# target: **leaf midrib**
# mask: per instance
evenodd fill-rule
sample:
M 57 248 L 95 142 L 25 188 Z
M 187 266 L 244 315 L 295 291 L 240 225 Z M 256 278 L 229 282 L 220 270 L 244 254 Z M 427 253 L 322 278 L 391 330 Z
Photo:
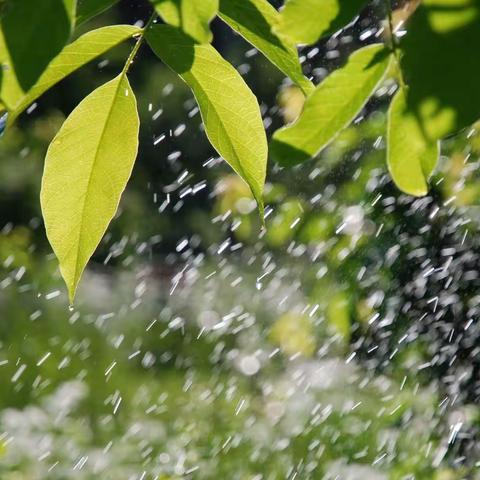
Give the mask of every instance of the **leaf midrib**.
M 79 230 L 75 261 L 75 266 L 72 289 L 72 297 L 79 278 L 79 270 L 81 269 L 81 265 L 79 265 L 79 259 L 83 228 L 86 205 L 87 201 L 86 200 L 89 195 L 89 192 L 96 162 L 97 162 L 100 149 L 98 146 L 101 145 L 115 104 L 115 99 L 117 98 L 121 83 L 122 83 L 127 73 L 123 72 L 117 77 L 118 81 L 114 94 L 112 96 L 112 100 L 100 135 L 92 164 L 90 170 L 87 183 L 86 192 L 83 198 L 82 211 L 80 219 Z
M 251 178 L 244 169 L 240 160 L 240 157 L 234 144 L 230 139 L 230 135 L 225 135 L 226 140 L 230 146 L 235 155 L 237 162 L 237 169 L 231 165 L 235 170 L 239 170 L 239 174 L 247 181 Z M 216 108 L 213 102 L 209 101 L 209 107 L 214 111 L 216 115 L 219 120 L 218 122 L 226 133 L 229 131 L 225 126 L 221 116 Z M 207 98 L 209 98 L 208 94 L 201 84 L 194 75 L 190 72 L 191 75 L 201 93 Z M 261 202 L 262 198 L 257 198 L 257 193 L 253 192 L 255 197 L 257 201 Z M 205 112 L 205 118 L 208 112 L 209 111 Z M 197 96 L 194 92 L 194 96 L 197 97 Z M 208 133 L 206 129 L 207 137 Z

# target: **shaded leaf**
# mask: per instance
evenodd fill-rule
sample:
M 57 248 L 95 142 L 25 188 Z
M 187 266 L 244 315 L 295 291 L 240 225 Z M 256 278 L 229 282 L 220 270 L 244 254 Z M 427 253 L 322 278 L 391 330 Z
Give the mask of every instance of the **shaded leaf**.
M 68 288 L 70 299 L 72 303 L 81 274 L 100 241 L 117 210 L 121 195 L 131 174 L 137 152 L 139 124 L 135 97 L 124 73 L 94 91 L 82 101 L 66 120 L 48 149 L 42 182 L 41 203 L 48 238 L 59 261 L 62 275 Z
M 313 44 L 322 37 L 329 35 L 339 30 L 344 27 L 353 20 L 365 3 L 365 0 L 287 0 L 285 6 L 281 12 L 275 29 L 278 34 L 288 38 L 293 42 L 299 44 Z
M 220 0 L 220 6 L 219 17 L 267 57 L 277 67 L 303 90 L 307 96 L 315 87 L 303 74 L 295 45 L 281 38 L 271 30 L 278 20 L 279 15 L 276 9 L 265 0 Z
M 426 139 L 419 121 L 414 112 L 408 110 L 405 90 L 399 89 L 391 103 L 388 114 L 387 141 L 387 163 L 391 176 L 398 188 L 406 193 L 417 196 L 427 195 L 428 190 L 428 180 L 436 165 L 439 157 L 439 142 Z
M 291 166 L 302 162 L 316 155 L 335 138 L 337 134 L 351 122 L 358 114 L 383 78 L 388 68 L 390 60 L 390 55 L 383 45 L 376 44 L 362 48 L 351 55 L 346 65 L 336 70 L 326 78 L 306 100 L 303 111 L 296 122 L 275 132 L 271 144 L 271 154 L 282 165 Z
M 69 39 L 73 27 L 75 12 L 75 0 L 10 0 L 3 6 L 3 14 L 0 21 L 0 61 L 2 65 L 2 73 L 0 93 L 0 98 L 10 110 L 20 99 L 34 84 L 51 61 L 62 49 Z
M 191 37 L 198 42 L 203 43 L 208 43 L 212 40 L 212 36 L 209 24 L 218 12 L 219 0 L 151 0 L 155 7 L 155 9 L 165 22 L 173 26 L 181 28 L 183 32 Z
M 76 23 L 80 24 L 92 18 L 106 10 L 118 2 L 118 0 L 78 0 L 77 12 Z
M 426 134 L 434 141 L 470 125 L 480 118 L 480 89 L 478 85 L 480 74 L 479 50 L 480 46 L 480 2 L 476 0 L 424 0 L 413 16 L 408 26 L 408 32 L 402 42 L 402 68 L 406 81 L 409 86 L 408 97 L 409 107 L 414 110 L 421 120 Z
M 141 33 L 141 29 L 137 27 L 128 25 L 116 25 L 99 28 L 88 32 L 64 48 L 60 54 L 51 62 L 49 66 L 36 83 L 15 107 L 9 120 L 9 124 L 26 108 L 41 95 L 46 91 L 76 70 L 120 43 L 136 34 Z
M 267 158 L 267 144 L 258 102 L 256 98 L 238 73 L 210 44 L 197 44 L 179 29 L 166 25 L 157 25 L 146 31 L 146 39 L 155 53 L 190 86 L 198 103 L 208 138 L 215 149 L 249 185 L 262 213 L 263 210 L 262 193 L 265 179 Z

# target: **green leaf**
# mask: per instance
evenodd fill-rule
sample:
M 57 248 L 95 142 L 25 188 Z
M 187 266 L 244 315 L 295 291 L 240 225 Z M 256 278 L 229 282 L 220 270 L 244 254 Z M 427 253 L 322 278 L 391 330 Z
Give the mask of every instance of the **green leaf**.
M 88 261 L 94 252 L 117 210 L 121 195 L 131 174 L 138 148 L 139 122 L 135 97 L 126 76 L 123 72 L 116 78 L 95 90 L 80 103 L 67 119 L 51 143 L 47 153 L 41 191 L 41 205 L 48 238 L 59 261 L 62 275 L 68 288 L 71 303 L 81 275 Z
M 389 52 L 380 43 L 362 48 L 351 55 L 346 65 L 336 70 L 326 78 L 306 100 L 303 111 L 296 122 L 275 132 L 270 146 L 272 155 L 281 165 L 290 166 L 300 163 L 316 155 L 333 140 L 340 131 L 350 124 L 358 114 L 382 80 L 388 68 L 390 60 Z
M 479 54 L 480 46 L 480 2 L 476 0 L 423 0 L 408 25 L 408 32 L 401 44 L 403 52 L 401 63 L 406 82 L 409 86 L 408 97 L 409 107 L 414 110 L 421 120 L 425 132 L 433 140 L 440 139 L 470 125 L 480 118 L 480 90 L 479 86 L 480 70 Z
M 302 89 L 306 96 L 314 90 L 313 84 L 303 75 L 296 48 L 294 44 L 282 39 L 271 30 L 278 20 L 279 15 L 276 9 L 265 0 L 220 0 L 220 7 L 219 14 L 220 18 L 266 56 L 269 60 Z
M 240 75 L 210 44 L 197 44 L 179 29 L 166 25 L 157 25 L 147 30 L 145 38 L 155 53 L 190 86 L 198 103 L 208 138 L 215 149 L 249 185 L 262 213 L 263 209 L 262 195 L 266 172 L 267 156 L 267 141 L 257 100 Z
M 106 10 L 118 2 L 118 0 L 78 0 L 77 13 L 76 23 L 78 25 L 92 18 Z
M 439 156 L 439 142 L 426 139 L 416 114 L 408 109 L 406 92 L 401 88 L 396 94 L 391 103 L 388 114 L 387 141 L 387 165 L 393 180 L 399 189 L 409 194 L 417 196 L 427 195 L 428 190 L 428 181 L 437 163 Z
M 73 27 L 75 12 L 75 0 L 9 0 L 3 7 L 3 14 L 0 21 L 0 61 L 2 65 L 1 76 L 0 99 L 10 110 L 20 99 L 34 84 L 51 61 L 62 49 L 68 40 Z
M 10 125 L 18 115 L 33 102 L 46 91 L 73 72 L 125 40 L 133 36 L 142 32 L 140 28 L 128 25 L 115 25 L 105 27 L 90 31 L 85 34 L 64 48 L 60 54 L 51 62 L 49 66 L 36 83 L 15 107 L 9 119 Z
M 355 16 L 365 4 L 365 0 L 287 0 L 285 6 L 281 12 L 275 31 L 280 35 L 288 38 L 293 42 L 299 44 L 312 44 L 318 41 L 322 37 L 329 35 L 339 30 L 352 21 Z
M 183 32 L 190 36 L 199 43 L 211 43 L 212 37 L 209 24 L 218 12 L 219 0 L 151 0 L 155 7 L 155 9 L 165 22 L 173 26 L 181 28 Z

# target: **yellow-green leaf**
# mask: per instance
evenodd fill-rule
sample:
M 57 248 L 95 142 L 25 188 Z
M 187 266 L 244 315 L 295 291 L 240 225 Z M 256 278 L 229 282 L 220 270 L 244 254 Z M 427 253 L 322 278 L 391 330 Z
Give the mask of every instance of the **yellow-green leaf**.
M 296 122 L 275 132 L 270 147 L 272 155 L 281 165 L 290 166 L 300 163 L 316 155 L 335 138 L 338 133 L 347 126 L 356 117 L 384 77 L 390 63 L 390 55 L 383 45 L 377 44 L 360 49 L 350 56 L 346 65 L 338 69 L 326 78 L 307 99 L 302 113 Z
M 300 44 L 313 44 L 322 37 L 334 33 L 349 24 L 365 3 L 365 0 L 287 0 L 284 8 L 281 12 L 275 30 L 280 35 L 288 38 L 293 42 Z
M 116 25 L 105 27 L 90 31 L 83 35 L 73 42 L 65 47 L 59 55 L 51 62 L 49 66 L 36 83 L 20 101 L 15 107 L 9 118 L 9 124 L 26 108 L 46 91 L 76 70 L 78 69 L 128 38 L 141 33 L 141 29 L 137 27 L 129 25 Z
M 218 12 L 219 0 L 151 0 L 154 5 L 155 9 L 165 22 L 173 26 L 181 28 L 183 32 L 191 37 L 198 42 L 203 43 L 208 43 L 212 40 L 212 36 L 209 24 Z
M 7 108 L 11 109 L 35 83 L 51 61 L 62 49 L 68 40 L 72 31 L 75 17 L 75 0 L 16 0 L 7 2 L 3 7 L 0 23 L 0 62 L 2 67 L 1 74 L 0 98 Z
M 80 103 L 67 119 L 53 140 L 47 152 L 41 190 L 41 203 L 48 239 L 60 263 L 60 270 L 68 288 L 71 303 L 81 275 L 88 261 L 94 252 L 117 210 L 121 195 L 131 174 L 138 148 L 139 122 L 135 98 L 126 76 L 123 72 L 116 78 L 95 90 Z
M 262 213 L 263 210 L 262 193 L 265 179 L 267 159 L 267 143 L 259 106 L 256 98 L 238 73 L 210 44 L 197 44 L 179 29 L 166 25 L 156 25 L 146 31 L 146 39 L 155 53 L 190 86 L 198 103 L 208 138 L 215 149 L 249 185 Z
M 416 114 L 408 108 L 406 90 L 400 89 L 396 94 L 390 106 L 388 114 L 387 141 L 387 165 L 393 180 L 399 189 L 409 194 L 417 196 L 427 195 L 428 190 L 428 180 L 436 165 L 439 157 L 439 141 L 427 140 Z
M 219 17 L 261 52 L 281 71 L 300 87 L 307 96 L 315 87 L 303 74 L 295 45 L 281 38 L 272 31 L 273 26 L 278 22 L 279 12 L 266 0 L 220 0 Z

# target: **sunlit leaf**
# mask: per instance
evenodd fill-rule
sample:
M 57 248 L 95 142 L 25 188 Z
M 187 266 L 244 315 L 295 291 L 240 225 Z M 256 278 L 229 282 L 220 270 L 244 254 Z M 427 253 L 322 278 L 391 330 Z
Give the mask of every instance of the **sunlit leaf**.
M 413 16 L 406 35 L 402 42 L 402 67 L 406 81 L 409 86 L 408 97 L 409 105 L 421 119 L 426 134 L 434 140 L 441 138 L 470 125 L 480 118 L 480 90 L 479 86 L 480 68 L 479 56 L 480 42 L 480 2 L 476 0 L 424 0 Z
M 137 152 L 139 124 L 135 97 L 124 73 L 97 89 L 82 101 L 67 119 L 52 142 L 47 153 L 41 191 L 41 205 L 48 238 L 59 261 L 62 275 L 67 285 L 72 303 L 81 274 L 100 241 L 117 210 L 121 195 L 131 174 Z
M 314 88 L 313 84 L 303 75 L 296 48 L 294 44 L 282 39 L 271 30 L 278 20 L 279 15 L 276 9 L 265 0 L 220 0 L 220 8 L 219 15 L 230 27 L 236 31 L 261 52 L 286 75 L 292 79 L 297 85 L 301 87 L 305 94 L 311 93 Z
M 128 25 L 115 25 L 105 27 L 90 31 L 85 34 L 64 48 L 60 54 L 51 62 L 49 66 L 36 83 L 15 107 L 9 120 L 9 124 L 27 107 L 46 91 L 76 70 L 101 55 L 121 42 L 141 32 L 140 28 Z
M 173 26 L 181 28 L 182 31 L 200 43 L 209 43 L 212 38 L 209 24 L 218 12 L 219 0 L 151 0 L 154 5 L 157 12 L 165 22 Z
M 106 10 L 119 1 L 117 0 L 78 0 L 77 13 L 76 23 L 79 24 L 84 22 L 90 19 Z
M 340 68 L 327 77 L 306 100 L 303 111 L 296 122 L 275 132 L 271 144 L 271 151 L 273 158 L 283 165 L 290 166 L 300 163 L 314 156 L 332 141 L 339 132 L 347 126 L 358 114 L 383 78 L 389 66 L 390 56 L 383 46 L 378 44 L 362 48 L 351 55 L 346 65 Z
M 393 180 L 401 190 L 409 194 L 417 196 L 425 195 L 428 190 L 428 180 L 434 169 L 439 157 L 439 142 L 427 140 L 417 117 L 414 112 L 408 109 L 405 90 L 400 89 L 396 94 L 390 106 L 388 116 L 387 147 L 387 164 Z
M 155 26 L 147 31 L 146 38 L 155 53 L 190 86 L 198 103 L 208 138 L 216 150 L 249 185 L 261 211 L 263 210 L 262 193 L 265 179 L 267 158 L 267 141 L 257 100 L 236 70 L 209 44 L 197 44 L 178 29 L 167 25 Z
M 12 0 L 4 4 L 0 21 L 0 61 L 2 65 L 1 76 L 0 98 L 7 108 L 12 108 L 35 83 L 51 61 L 62 49 L 69 39 L 73 26 L 76 0 Z
M 313 44 L 322 37 L 335 32 L 346 26 L 357 15 L 364 4 L 366 0 L 287 0 L 285 6 L 281 12 L 276 28 L 276 32 L 280 35 L 288 38 L 293 42 L 300 44 Z

